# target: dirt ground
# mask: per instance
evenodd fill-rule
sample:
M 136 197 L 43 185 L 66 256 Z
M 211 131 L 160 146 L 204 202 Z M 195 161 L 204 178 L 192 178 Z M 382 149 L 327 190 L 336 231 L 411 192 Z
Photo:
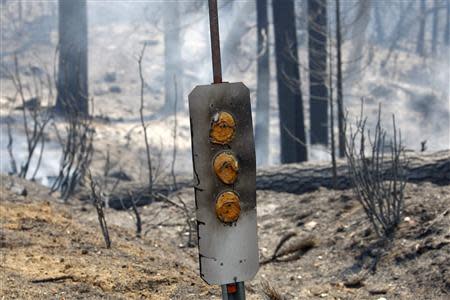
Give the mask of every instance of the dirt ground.
M 2 230 L 0 251 L 2 259 L 0 277 L 2 299 L 209 299 L 220 298 L 219 287 L 206 285 L 197 274 L 197 247 L 186 247 L 188 234 L 183 211 L 163 201 L 139 208 L 143 223 L 143 237 L 135 238 L 134 220 L 130 212 L 105 209 L 112 240 L 112 249 L 106 249 L 93 205 L 74 199 L 65 204 L 53 196 L 49 196 L 46 188 L 12 177 L 2 176 L 0 213 Z M 246 283 L 247 299 L 264 299 L 262 284 L 268 283 L 287 299 L 450 299 L 450 186 L 439 186 L 426 183 L 419 185 L 409 185 L 406 191 L 406 205 L 404 219 L 394 239 L 383 243 L 378 242 L 367 221 L 361 207 L 350 191 L 321 190 L 303 195 L 297 195 L 258 191 L 258 228 L 261 261 L 267 261 L 282 237 L 295 234 L 283 247 L 287 248 L 309 243 L 308 247 L 299 247 L 297 251 L 276 261 L 263 264 L 255 279 Z M 185 189 L 170 197 L 174 202 L 181 198 L 189 206 L 189 213 L 193 212 L 193 193 L 191 189 Z M 24 188 L 28 196 L 21 196 Z
M 57 199 L 48 196 L 46 189 L 22 182 L 19 186 L 26 187 L 28 197 L 20 196 L 8 189 L 13 180 L 17 185 L 18 179 L 2 177 L 1 204 L 0 208 L 2 232 L 1 237 L 1 249 L 2 265 L 0 275 L 1 288 L 0 293 L 3 299 L 167 299 L 190 299 L 198 298 L 209 299 L 217 292 L 202 282 L 197 275 L 192 265 L 193 258 L 156 236 L 137 240 L 129 230 L 112 225 L 110 229 L 112 248 L 106 249 L 98 223 L 84 220 L 74 213 L 75 205 L 60 203 Z

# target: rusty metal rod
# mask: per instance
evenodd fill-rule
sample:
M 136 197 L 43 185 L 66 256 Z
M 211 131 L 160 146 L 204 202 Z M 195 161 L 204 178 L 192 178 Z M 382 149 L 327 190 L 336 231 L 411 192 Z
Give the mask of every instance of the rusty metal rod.
M 213 75 L 214 83 L 222 83 L 221 57 L 220 53 L 220 49 L 219 28 L 218 17 L 217 0 L 208 0 L 209 8 L 210 31 L 211 43 L 212 61 L 213 71 Z

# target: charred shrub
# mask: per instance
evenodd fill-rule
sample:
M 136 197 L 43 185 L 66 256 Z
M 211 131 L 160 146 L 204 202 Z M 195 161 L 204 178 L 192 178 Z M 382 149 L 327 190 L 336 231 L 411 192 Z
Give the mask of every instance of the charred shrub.
M 405 151 L 401 141 L 401 131 L 396 129 L 395 115 L 392 116 L 392 135 L 388 136 L 387 130 L 381 125 L 381 105 L 378 111 L 377 121 L 373 133 L 366 127 L 368 119 L 363 117 L 363 107 L 361 107 L 361 115 L 354 127 L 350 126 L 348 135 L 346 139 L 346 156 L 353 185 L 359 201 L 363 207 L 366 214 L 376 232 L 379 237 L 387 237 L 392 235 L 401 221 L 404 207 L 404 192 L 406 184 L 406 175 L 405 170 L 407 163 L 405 156 Z

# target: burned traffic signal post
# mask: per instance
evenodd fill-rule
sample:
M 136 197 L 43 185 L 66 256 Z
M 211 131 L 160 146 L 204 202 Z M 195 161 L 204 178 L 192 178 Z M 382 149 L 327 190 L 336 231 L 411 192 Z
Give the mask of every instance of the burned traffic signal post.
M 222 285 L 222 300 L 245 300 L 244 281 L 251 279 L 256 275 L 259 267 L 259 257 L 257 235 L 256 204 L 256 169 L 255 150 L 249 89 L 242 83 L 222 83 L 218 19 L 217 0 L 208 0 L 209 10 L 211 45 L 214 84 L 195 87 L 189 96 L 189 105 L 194 176 L 200 273 L 201 278 L 208 283 Z
M 256 166 L 249 89 L 242 83 L 221 83 L 209 85 L 197 86 L 189 95 L 194 173 L 194 181 L 198 230 L 200 270 L 201 277 L 209 284 L 226 284 L 240 282 L 253 278 L 259 267 L 257 237 L 256 208 Z

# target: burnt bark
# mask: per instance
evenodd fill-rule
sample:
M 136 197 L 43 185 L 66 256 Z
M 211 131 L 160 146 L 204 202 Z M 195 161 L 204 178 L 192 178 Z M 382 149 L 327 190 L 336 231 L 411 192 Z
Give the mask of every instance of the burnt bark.
M 55 108 L 56 112 L 63 114 L 76 112 L 79 115 L 88 115 L 88 52 L 87 29 L 87 8 L 86 0 L 75 1 L 71 0 L 59 0 L 59 52 L 58 75 L 57 90 L 58 94 Z
M 447 4 L 446 19 L 446 26 L 444 39 L 445 43 L 446 46 L 450 45 L 450 0 L 447 0 Z
M 344 120 L 343 93 L 342 63 L 342 52 L 341 45 L 342 39 L 341 35 L 340 10 L 340 1 L 336 0 L 336 8 L 335 12 L 336 16 L 336 52 L 337 60 L 336 64 L 337 72 L 337 78 L 336 85 L 337 93 L 338 129 L 339 155 L 342 159 L 345 155 L 345 143 Z
M 381 45 L 384 41 L 385 37 L 385 33 L 383 25 L 383 21 L 381 15 L 381 8 L 384 4 L 382 2 L 376 1 L 373 6 L 374 12 L 375 25 L 376 37 L 376 42 Z
M 328 91 L 326 82 L 327 78 L 327 5 L 326 0 L 308 0 L 308 38 L 309 68 L 310 108 L 310 138 L 311 144 L 317 144 L 328 145 Z
M 302 95 L 300 87 L 300 77 L 298 65 L 297 41 L 295 21 L 295 8 L 293 0 L 273 0 L 273 16 L 275 40 L 275 51 L 277 74 L 278 100 L 280 125 L 281 155 L 281 163 L 287 163 L 307 161 L 307 154 L 304 121 Z
M 329 97 L 330 119 L 330 132 L 331 154 L 332 169 L 333 181 L 333 186 L 336 186 L 337 175 L 336 158 L 335 144 L 334 121 L 335 118 L 334 113 L 333 90 L 333 71 L 332 66 L 333 62 L 332 57 L 332 46 L 330 42 L 328 46 L 329 48 L 329 62 L 328 60 L 329 66 L 329 72 L 328 76 L 329 84 Z
M 255 145 L 256 149 L 257 165 L 263 165 L 268 163 L 269 155 L 269 136 L 270 108 L 269 89 L 270 81 L 269 58 L 268 27 L 267 0 L 256 0 L 257 12 L 257 47 L 258 51 L 257 72 L 257 98 L 256 109 L 255 132 Z
M 224 37 L 221 49 L 222 59 L 222 68 L 223 76 L 226 78 L 231 68 L 237 67 L 240 69 L 239 65 L 241 61 L 242 55 L 240 50 L 243 37 L 248 33 L 251 28 L 248 24 L 248 17 L 254 9 L 252 1 L 244 1 L 240 3 L 237 1 L 232 1 L 222 6 L 218 15 L 226 14 L 230 14 L 231 18 L 231 26 L 227 33 Z
M 432 53 L 433 55 L 436 54 L 437 50 L 438 40 L 438 34 L 439 14 L 439 2 L 437 1 L 434 2 L 433 12 L 433 16 L 432 35 Z
M 417 42 L 416 53 L 421 56 L 425 56 L 425 36 L 426 16 L 426 4 L 425 0 L 421 0 L 419 19 L 419 29 L 418 33 Z
M 183 92 L 183 75 L 181 52 L 181 39 L 180 32 L 181 28 L 180 19 L 180 4 L 176 1 L 165 3 L 163 10 L 164 38 L 164 61 L 165 65 L 164 84 L 164 89 L 165 101 L 161 113 L 166 114 L 172 113 L 175 105 L 177 105 L 176 109 L 179 111 L 184 109 Z M 175 80 L 176 82 L 176 90 L 175 90 Z

